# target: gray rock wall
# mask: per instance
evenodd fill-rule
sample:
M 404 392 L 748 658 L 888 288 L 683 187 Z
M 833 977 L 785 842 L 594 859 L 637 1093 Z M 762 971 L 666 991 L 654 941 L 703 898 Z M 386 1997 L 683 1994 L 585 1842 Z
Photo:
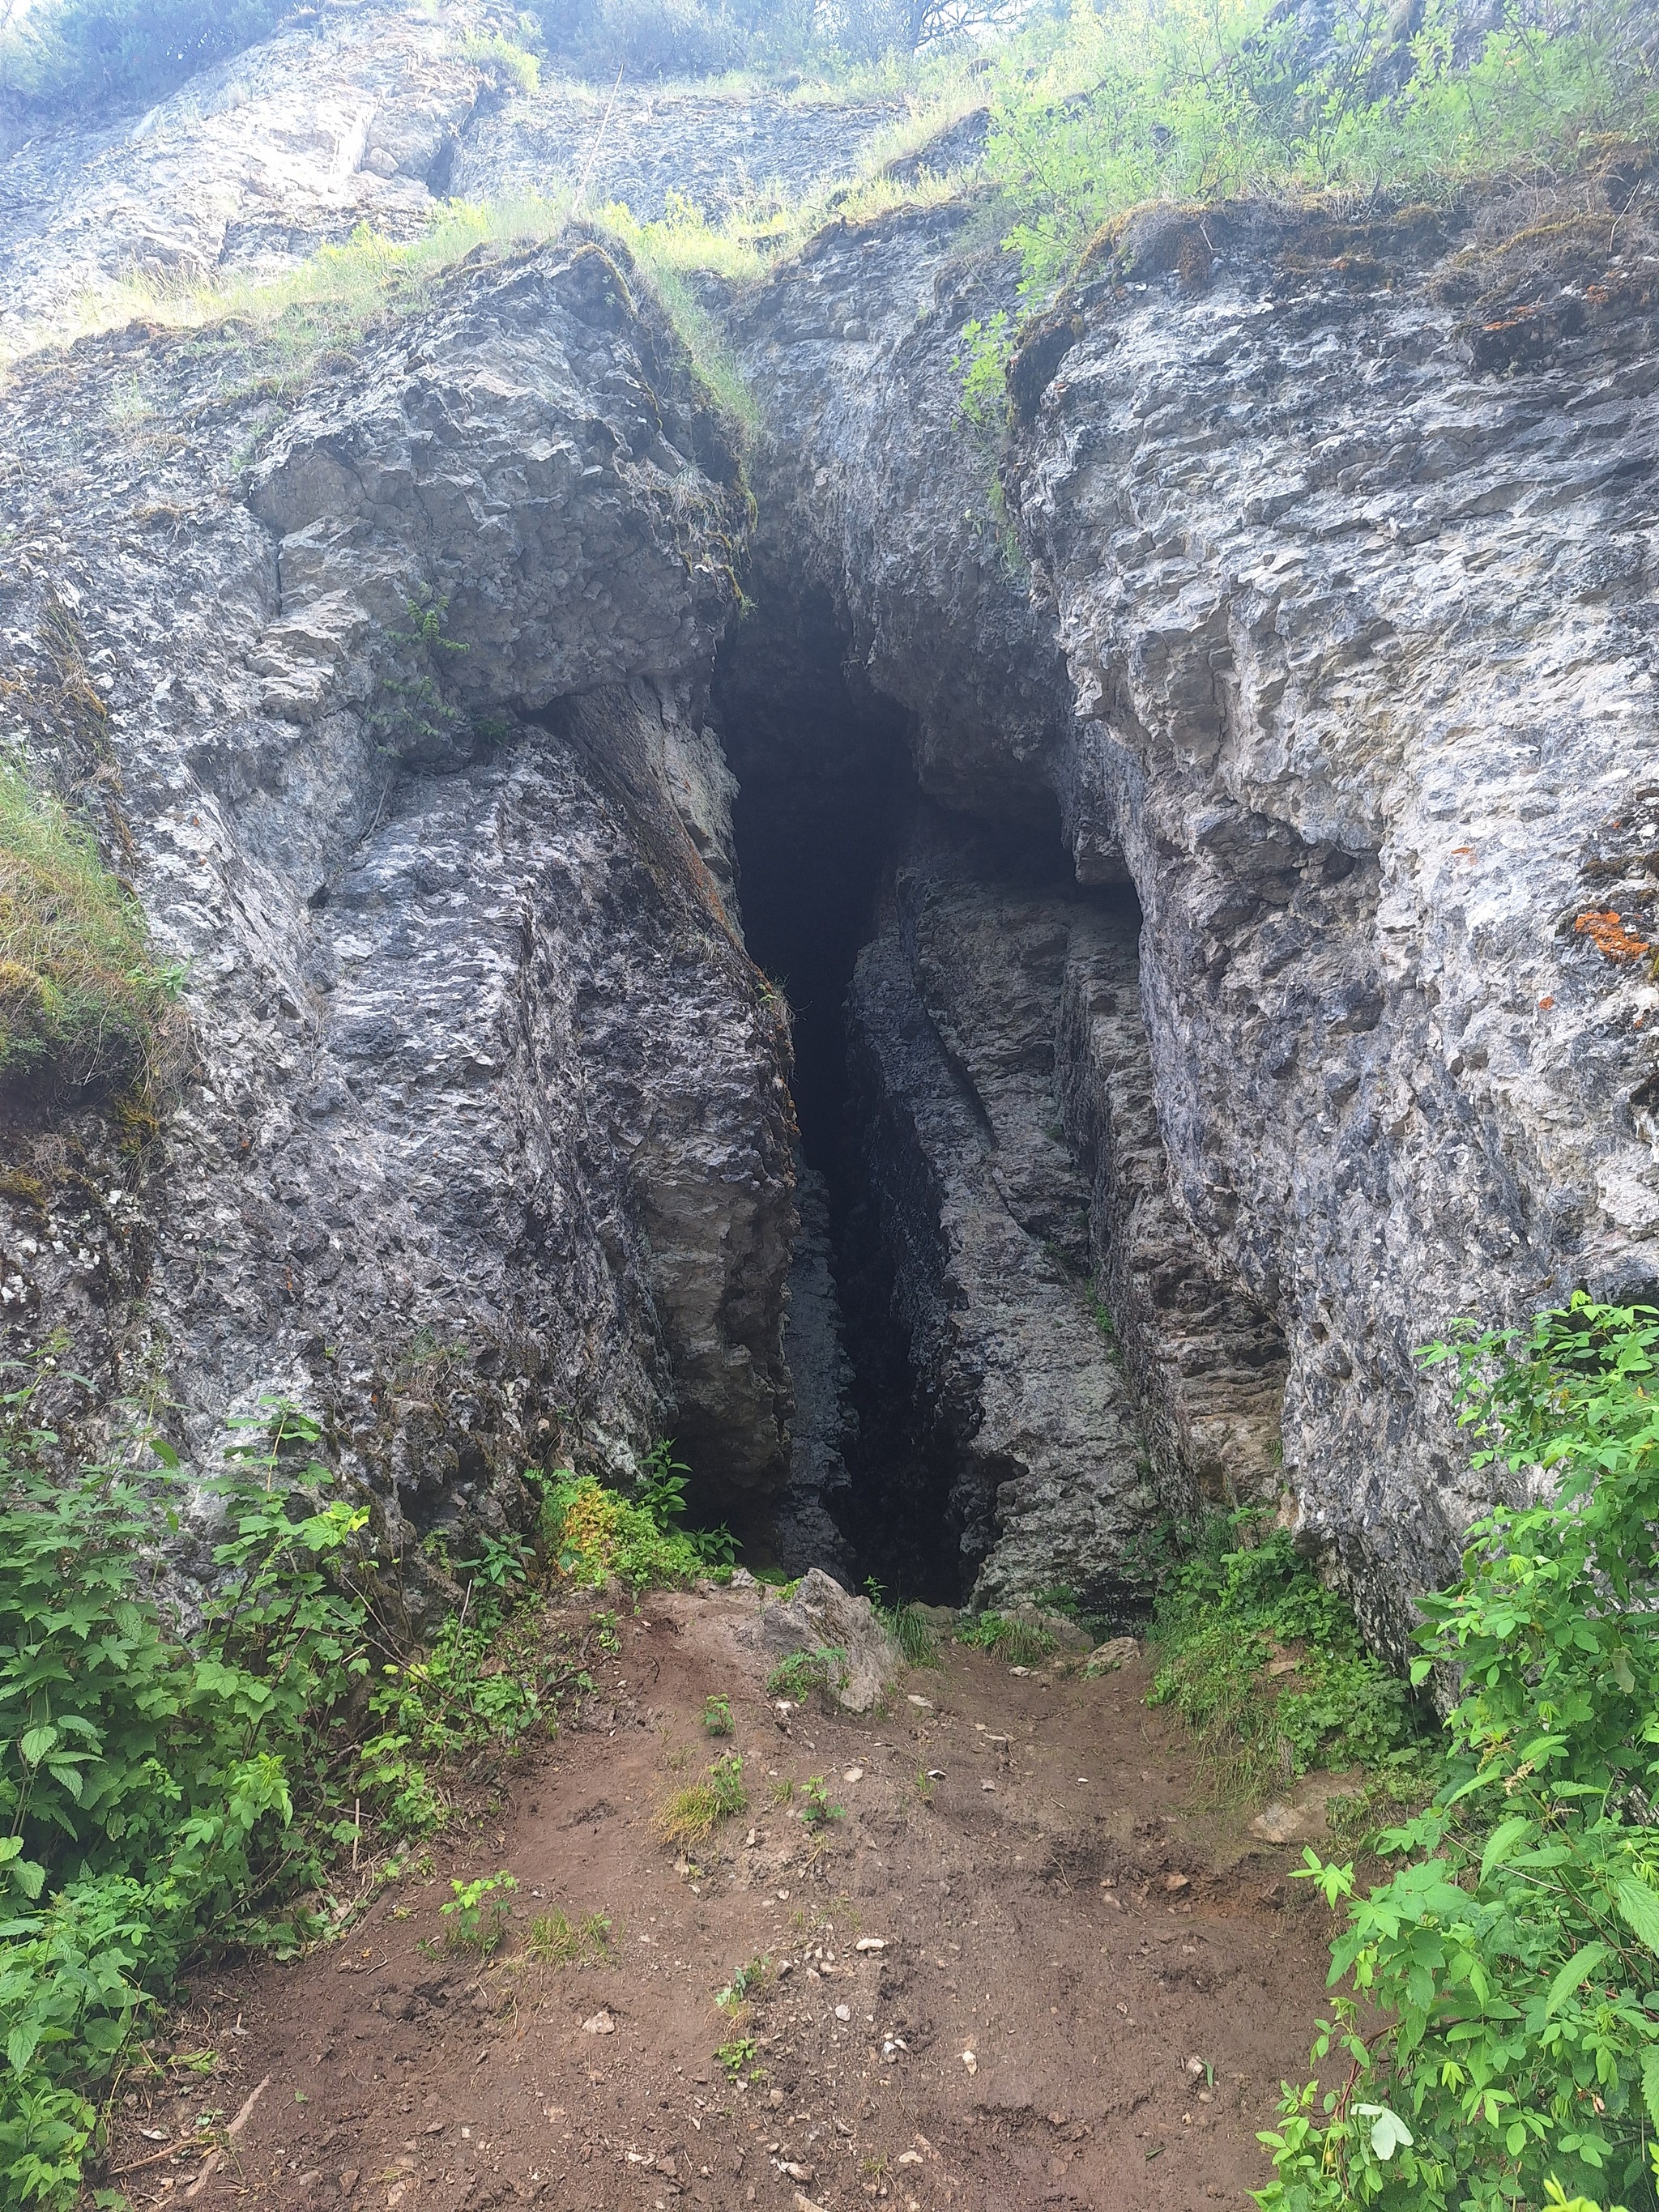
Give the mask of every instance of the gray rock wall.
M 787 1019 L 750 963 L 729 905 L 731 781 L 701 708 L 716 635 L 733 602 L 730 548 L 744 515 L 730 456 L 665 328 L 632 303 L 623 273 L 576 237 L 563 247 L 479 259 L 453 276 L 432 308 L 323 376 L 246 474 L 233 472 L 259 402 L 216 403 L 220 365 L 185 342 L 99 340 L 12 383 L 0 408 L 14 489 L 3 606 L 7 736 L 102 820 L 166 956 L 185 963 L 189 1063 L 161 1090 L 161 1129 L 123 1152 L 107 1108 L 10 1101 L 3 1275 L 11 1349 L 27 1352 L 58 1328 L 100 1397 L 141 1385 L 191 1460 L 210 1461 L 225 1414 L 283 1390 L 328 1415 L 343 1456 L 381 1493 L 387 1541 L 488 1502 L 521 1465 L 564 1455 L 625 1474 L 657 1436 L 675 1436 L 719 1505 L 775 1483 L 787 1464 L 790 1391 L 781 1346 L 793 1220 Z M 141 374 L 153 425 L 98 450 L 87 428 Z

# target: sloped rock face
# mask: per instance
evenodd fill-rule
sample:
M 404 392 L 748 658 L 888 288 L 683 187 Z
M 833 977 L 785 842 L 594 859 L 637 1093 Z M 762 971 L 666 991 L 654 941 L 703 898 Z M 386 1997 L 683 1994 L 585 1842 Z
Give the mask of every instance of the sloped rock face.
M 1534 205 L 1488 208 L 1455 236 L 1403 222 L 1361 234 L 1316 216 L 1145 230 L 1035 337 L 1014 368 L 1019 414 L 1006 483 L 1035 586 L 1029 597 L 994 544 L 951 388 L 962 323 L 997 299 L 951 258 L 949 215 L 825 237 L 743 320 L 746 362 L 775 390 L 775 479 L 874 680 L 914 709 L 922 786 L 990 817 L 1054 797 L 1079 882 L 1133 882 L 1142 907 L 1138 1002 L 1169 1178 L 1138 1215 L 1185 1248 L 1165 1266 L 1138 1265 L 1112 1187 L 1150 1189 L 1145 1115 L 1114 1110 L 1111 1039 L 1085 1012 L 1101 971 L 1071 963 L 1060 1026 L 1066 1117 L 1117 1230 L 1098 1253 L 1155 1457 L 1248 1488 L 1274 1460 L 1275 1374 L 1287 1360 L 1283 1462 L 1305 1540 L 1340 1563 L 1379 1640 L 1403 1633 L 1409 1593 L 1455 1566 L 1459 1534 L 1486 1494 L 1456 1443 L 1443 1392 L 1413 1354 L 1460 1313 L 1515 1319 L 1583 1281 L 1605 1292 L 1651 1283 L 1659 1232 L 1647 978 L 1633 949 L 1651 940 L 1654 383 L 1650 300 L 1634 235 L 1603 272 L 1508 258 L 1507 237 L 1539 218 Z M 884 951 L 872 957 L 859 1020 L 915 1051 L 915 997 Z M 1166 1288 L 1213 1314 L 1176 1387 Z M 939 1242 L 902 1236 L 901 1278 L 924 1304 L 945 1267 Z M 971 1180 L 986 1137 L 965 1111 L 937 1153 Z M 1029 666 L 999 731 L 998 652 L 1019 639 Z M 1012 1304 L 999 1279 L 963 1292 L 963 1310 L 1000 1327 Z M 1607 229 L 1570 206 L 1554 212 L 1605 263 Z
M 922 1453 L 949 1473 L 946 1508 L 960 1553 L 963 1583 L 982 1602 L 1001 1603 L 1060 1583 L 1102 1611 L 1115 1602 L 1122 1553 L 1158 1509 L 1129 1394 L 1094 1312 L 1088 1282 L 1090 1188 L 1066 1139 L 1055 1084 L 1056 1018 L 1073 938 L 1090 935 L 1095 918 L 1077 895 L 1010 864 L 986 831 L 930 814 L 899 860 L 891 905 L 859 962 L 848 1006 L 856 1115 L 894 1286 L 892 1322 L 906 1340 L 917 1395 L 915 1424 Z
M 13 1115 L 5 1273 L 15 1349 L 66 1327 L 77 1366 L 107 1394 L 146 1370 L 193 1458 L 210 1460 L 224 1413 L 282 1389 L 329 1414 L 342 1455 L 382 1493 L 389 1540 L 465 1510 L 522 1465 L 565 1454 L 624 1474 L 657 1436 L 675 1435 L 719 1504 L 775 1483 L 787 1465 L 789 1392 L 781 1343 L 793 1218 L 787 1020 L 748 961 L 731 910 L 730 777 L 701 706 L 716 634 L 732 604 L 730 544 L 743 516 L 730 459 L 665 329 L 636 310 L 617 265 L 579 237 L 561 249 L 479 259 L 452 277 L 431 313 L 370 346 L 286 421 L 248 477 L 229 475 L 255 404 L 213 405 L 217 372 L 186 343 L 94 342 L 5 395 L 17 527 L 1 617 L 16 671 L 4 710 L 40 765 L 105 807 L 163 953 L 180 960 L 198 1061 L 139 1171 L 96 1114 Z M 137 373 L 164 422 L 201 410 L 188 444 L 165 431 L 87 458 L 83 427 Z

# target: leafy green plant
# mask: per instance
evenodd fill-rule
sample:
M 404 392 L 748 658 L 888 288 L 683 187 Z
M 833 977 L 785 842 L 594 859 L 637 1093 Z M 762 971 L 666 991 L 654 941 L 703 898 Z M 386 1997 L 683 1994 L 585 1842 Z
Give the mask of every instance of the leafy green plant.
M 770 1956 L 763 1955 L 742 1965 L 733 1972 L 730 1982 L 716 1994 L 715 2003 L 735 2018 L 742 2012 L 751 1990 L 764 1979 L 770 1968 Z
M 713 1737 L 730 1736 L 733 1732 L 733 1721 L 729 1698 L 726 1694 L 715 1693 L 706 1697 L 702 1722 L 705 1733 Z
M 332 1715 L 367 1668 L 368 1613 L 349 1577 L 367 1514 L 328 1495 L 331 1478 L 310 1456 L 318 1426 L 282 1401 L 240 1422 L 226 1474 L 204 1486 L 219 1527 L 211 1548 L 216 1578 L 193 1643 L 184 1642 L 140 1566 L 159 1527 L 181 1522 L 185 1501 L 174 1455 L 159 1442 L 106 1467 L 45 1468 L 54 1439 L 29 1427 L 30 1380 L 0 1403 L 0 1809 L 7 1831 L 0 1852 L 13 1909 L 0 1935 L 0 2031 L 9 2063 L 0 2076 L 0 2196 L 15 2203 L 67 2207 L 102 2125 L 94 2097 L 185 1959 L 204 1942 L 235 1931 L 246 1940 L 291 1944 L 316 1923 L 305 1917 L 273 1917 L 283 1899 L 321 1881 L 338 1838 L 341 1790 L 329 1785 L 343 1748 Z
M 611 1957 L 614 1942 L 614 1925 L 611 1915 L 598 1911 L 574 1922 L 561 1908 L 532 1918 L 526 1939 L 526 1949 L 538 1962 L 556 1967 L 576 1964 L 603 1964 Z
M 72 818 L 59 801 L 15 769 L 0 769 L 0 1085 L 21 1085 L 70 1096 L 138 1082 L 144 1077 L 156 1037 L 185 978 L 181 968 L 158 964 L 151 955 L 143 915 L 132 893 L 104 867 L 90 830 Z
M 511 84 L 526 94 L 534 94 L 540 84 L 540 61 L 535 53 L 497 31 L 468 33 L 460 40 L 459 50 L 464 58 L 482 68 L 498 86 Z
M 823 1777 L 811 1777 L 802 1785 L 800 1818 L 809 1827 L 821 1827 L 844 1816 L 844 1808 L 830 1802 L 826 1782 Z
M 1199 1526 L 1188 1555 L 1169 1571 L 1156 1605 L 1151 1634 L 1159 1658 L 1149 1702 L 1173 1705 L 1205 1748 L 1224 1795 L 1248 1798 L 1315 1765 L 1361 1765 L 1380 1778 L 1391 1778 L 1395 1810 L 1402 1795 L 1420 1802 L 1433 1788 L 1433 1730 L 1403 1684 L 1365 1650 L 1352 1612 L 1339 1593 L 1326 1587 L 1264 1509 L 1212 1515 Z
M 1271 2212 L 1335 2212 L 1351 2206 L 1490 2212 L 1608 2193 L 1635 2207 L 1655 2203 L 1650 2154 L 1659 2119 L 1659 1838 L 1648 1809 L 1659 1786 L 1659 1581 L 1652 1533 L 1659 1519 L 1659 1312 L 1595 1304 L 1582 1295 L 1523 1331 L 1462 1334 L 1427 1358 L 1453 1365 L 1462 1418 L 1479 1444 L 1475 1463 L 1543 1480 L 1545 1503 L 1499 1505 L 1471 1529 L 1460 1583 L 1425 1602 L 1419 1677 L 1438 1667 L 1455 1698 L 1446 1723 L 1447 1778 L 1427 1808 L 1379 1839 L 1403 1862 L 1387 1881 L 1358 1896 L 1352 1868 L 1307 1856 L 1303 1875 L 1345 1911 L 1332 1976 L 1352 1978 L 1313 2046 L 1337 2087 L 1287 2087 L 1278 2128 L 1267 2136 L 1278 2178 L 1256 2200 Z
M 735 2080 L 744 2069 L 752 2065 L 758 2054 L 758 2045 L 754 2038 L 744 2037 L 732 2039 L 718 2048 L 714 2055 L 729 2076 Z
M 817 1691 L 828 1698 L 841 1689 L 848 1680 L 848 1652 L 842 1647 L 822 1645 L 788 1655 L 769 1671 L 765 1686 L 769 1694 L 803 1704 Z
M 447 1948 L 469 1951 L 483 1958 L 493 1953 L 501 1943 L 511 1912 L 510 1898 L 518 1887 L 515 1877 L 505 1869 L 495 1875 L 467 1881 L 451 1880 L 452 1899 L 440 1907 L 441 1916 L 452 1921 L 444 1936 Z
M 988 1609 L 969 1620 L 960 1622 L 953 1632 L 956 1643 L 986 1650 L 1010 1664 L 1028 1667 L 1038 1665 L 1056 1648 L 1053 1633 L 1031 1623 Z

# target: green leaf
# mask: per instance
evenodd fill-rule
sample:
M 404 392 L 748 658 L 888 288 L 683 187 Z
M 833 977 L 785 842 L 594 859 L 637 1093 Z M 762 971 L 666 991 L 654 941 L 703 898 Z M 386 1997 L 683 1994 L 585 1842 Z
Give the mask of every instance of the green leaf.
M 1651 2121 L 1656 2130 L 1659 2130 L 1659 2047 L 1650 2046 L 1643 2052 L 1641 2077 L 1643 2095 Z
M 1659 1897 L 1643 1883 L 1629 1876 L 1621 1877 L 1615 1887 L 1614 1899 L 1620 1917 L 1644 1947 L 1659 1955 Z
M 1390 2159 L 1397 2148 L 1413 2147 L 1414 2140 L 1412 2131 L 1404 2121 L 1385 2106 L 1358 2104 L 1354 2108 L 1357 2116 L 1371 2121 L 1370 2140 L 1372 2151 L 1378 2159 L 1385 2161 Z
M 48 1723 L 26 1730 L 19 1741 L 19 1752 L 25 1764 L 32 1767 L 37 1766 L 59 1740 L 59 1730 Z
M 27 2069 L 40 2040 L 40 2028 L 38 2022 L 26 2022 L 15 2027 L 9 2034 L 6 2045 L 7 2059 L 14 2072 L 21 2074 Z
M 1559 2005 L 1590 1976 L 1602 1961 L 1611 1954 L 1608 1946 L 1597 1941 L 1581 1948 L 1554 1976 L 1549 1986 L 1545 2008 L 1545 2017 L 1552 2015 Z
M 1502 1821 L 1488 1838 L 1481 1858 L 1480 1876 L 1483 1884 L 1494 1868 L 1508 1857 L 1520 1841 L 1530 1832 L 1533 1824 L 1527 1817 L 1516 1815 Z

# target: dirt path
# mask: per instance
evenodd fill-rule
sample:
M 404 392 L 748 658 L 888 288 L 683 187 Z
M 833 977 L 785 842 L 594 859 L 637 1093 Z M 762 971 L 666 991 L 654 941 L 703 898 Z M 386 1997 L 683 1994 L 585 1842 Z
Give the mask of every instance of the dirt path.
M 908 1674 L 884 1717 L 779 1716 L 764 1694 L 761 1660 L 731 1639 L 752 1597 L 652 1595 L 629 1618 L 581 1720 L 513 1772 L 511 1786 L 376 1903 L 343 1944 L 287 1967 L 268 1964 L 202 1980 L 171 2044 L 221 2054 L 215 2079 L 173 2071 L 172 2087 L 125 2107 L 110 2160 L 137 2204 L 354 2207 L 434 2212 L 532 2203 L 590 2212 L 665 2212 L 674 2205 L 848 2208 L 874 2198 L 908 2208 L 1085 2207 L 1096 2212 L 1191 2212 L 1266 2178 L 1254 2130 L 1269 2119 L 1280 2075 L 1299 2074 L 1324 1985 L 1323 1918 L 1282 1881 L 1283 1856 L 1190 1808 L 1197 1776 L 1174 1728 L 1145 1708 L 1146 1662 L 1095 1682 L 1040 1669 L 1022 1677 L 988 1656 L 951 1647 L 942 1668 Z M 689 1863 L 653 1834 L 653 1812 L 721 1749 L 700 1727 L 708 1693 L 729 1694 L 751 1803 Z M 487 1966 L 442 1950 L 448 1882 L 505 1869 L 519 1880 L 507 1942 Z M 609 1961 L 556 1967 L 526 1951 L 531 1919 L 557 1905 L 574 1921 L 600 1911 L 614 1924 Z M 168 2147 L 208 2109 L 229 2118 L 268 2076 L 226 2163 L 210 2175 Z M 798 1818 L 800 1784 L 820 1774 L 845 1814 L 817 1838 Z M 738 1968 L 763 1959 L 738 2019 L 714 2002 Z M 735 2079 L 716 2051 L 752 2044 Z

